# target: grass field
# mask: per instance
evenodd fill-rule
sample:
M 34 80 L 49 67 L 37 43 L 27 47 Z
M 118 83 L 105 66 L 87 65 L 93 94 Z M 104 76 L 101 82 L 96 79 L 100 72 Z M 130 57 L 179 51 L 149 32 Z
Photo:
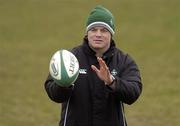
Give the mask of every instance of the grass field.
M 179 126 L 180 122 L 180 111 L 179 107 L 180 103 L 179 99 L 180 95 L 180 39 L 179 35 L 180 31 L 180 15 L 179 0 L 109 0 L 111 1 L 80 0 L 0 0 L 0 126 L 57 126 L 59 119 L 60 105 L 50 101 L 45 92 L 43 84 L 48 74 L 48 67 L 50 58 L 55 51 L 61 48 L 70 48 L 81 43 L 84 33 L 87 16 L 92 8 L 97 4 L 101 4 L 110 9 L 116 18 L 116 32 L 114 38 L 118 47 L 127 52 L 135 59 L 141 71 L 144 86 L 142 95 L 136 103 L 130 106 L 126 106 L 126 115 L 129 126 Z

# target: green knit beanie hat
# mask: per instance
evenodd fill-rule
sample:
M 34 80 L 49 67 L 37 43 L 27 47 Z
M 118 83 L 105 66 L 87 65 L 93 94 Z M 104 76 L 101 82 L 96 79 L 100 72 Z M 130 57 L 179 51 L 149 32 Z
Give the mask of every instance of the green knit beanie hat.
M 114 32 L 115 28 L 114 23 L 114 18 L 111 12 L 107 9 L 100 5 L 97 6 L 91 11 L 86 24 L 86 32 L 90 30 L 93 27 L 98 26 L 102 26 L 106 28 L 112 35 L 116 32 Z

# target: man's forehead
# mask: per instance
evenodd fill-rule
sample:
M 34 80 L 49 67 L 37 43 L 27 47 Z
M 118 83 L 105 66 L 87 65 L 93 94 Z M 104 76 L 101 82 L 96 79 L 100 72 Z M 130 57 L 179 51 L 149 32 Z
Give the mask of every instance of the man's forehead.
M 90 29 L 94 29 L 105 30 L 109 30 L 103 26 L 95 26 Z

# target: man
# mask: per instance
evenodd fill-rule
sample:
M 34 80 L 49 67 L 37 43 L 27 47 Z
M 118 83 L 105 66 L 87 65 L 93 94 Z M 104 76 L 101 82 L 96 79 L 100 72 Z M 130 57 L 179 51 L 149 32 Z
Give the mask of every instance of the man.
M 124 113 L 123 103 L 130 104 L 135 102 L 138 98 L 141 93 L 142 89 L 142 85 L 141 80 L 140 73 L 136 64 L 132 58 L 128 55 L 124 53 L 119 49 L 117 49 L 114 41 L 112 38 L 114 34 L 114 18 L 110 11 L 105 8 L 101 6 L 96 6 L 91 12 L 88 18 L 86 28 L 86 34 L 83 43 L 79 46 L 72 49 L 71 52 L 77 57 L 80 66 L 79 75 L 73 86 L 67 87 L 62 87 L 56 84 L 50 75 L 48 77 L 45 83 L 45 88 L 49 97 L 54 101 L 58 103 L 62 103 L 61 119 L 59 125 L 60 126 L 127 126 Z

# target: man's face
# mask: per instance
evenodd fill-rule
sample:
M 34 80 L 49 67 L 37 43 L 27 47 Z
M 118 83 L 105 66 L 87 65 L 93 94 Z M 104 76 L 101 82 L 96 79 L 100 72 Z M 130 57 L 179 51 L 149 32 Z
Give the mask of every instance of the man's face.
M 105 52 L 109 47 L 110 45 L 111 38 L 111 34 L 106 28 L 99 26 L 98 27 L 94 27 L 88 31 L 87 35 L 88 37 L 89 45 L 93 50 L 98 51 L 98 50 L 101 51 Z

